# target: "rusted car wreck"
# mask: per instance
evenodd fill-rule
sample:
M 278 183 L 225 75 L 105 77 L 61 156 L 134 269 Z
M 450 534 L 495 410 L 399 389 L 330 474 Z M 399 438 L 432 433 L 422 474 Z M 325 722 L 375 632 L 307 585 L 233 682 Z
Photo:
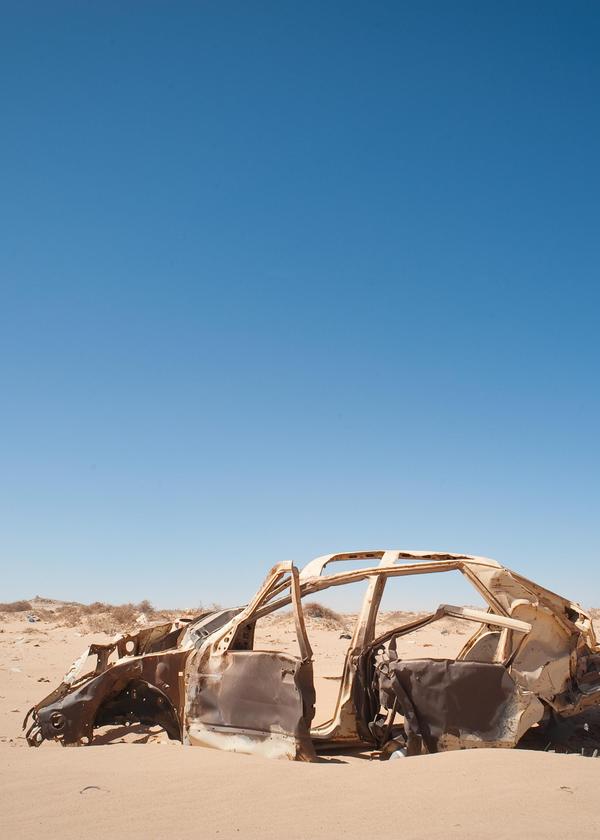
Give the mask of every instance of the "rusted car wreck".
M 567 751 L 574 746 L 593 751 L 598 743 L 588 716 L 600 702 L 600 651 L 589 615 L 582 608 L 489 559 L 466 555 L 390 550 L 334 554 L 316 558 L 300 571 L 290 561 L 275 566 L 247 607 L 213 612 L 191 620 L 146 627 L 135 633 L 121 635 L 108 645 L 92 645 L 67 673 L 62 683 L 28 713 L 24 726 L 30 746 L 51 738 L 65 745 L 91 743 L 97 727 L 135 723 L 163 727 L 170 737 L 190 745 L 309 761 L 330 750 L 375 750 L 382 757 L 478 747 L 529 747 Z M 312 652 L 303 612 L 304 597 L 360 580 L 366 581 L 366 594 L 347 649 L 335 710 L 329 721 L 313 726 L 315 699 Z M 434 612 L 376 635 L 376 620 L 386 585 L 392 578 L 459 571 L 488 605 L 483 610 L 443 605 Z M 397 655 L 397 642 L 408 634 L 448 616 L 474 626 L 474 632 L 455 658 L 403 658 Z M 256 621 L 291 605 L 299 655 L 254 648 Z M 346 561 L 361 561 L 361 568 L 337 572 Z M 94 670 L 81 674 L 89 654 L 96 657 Z

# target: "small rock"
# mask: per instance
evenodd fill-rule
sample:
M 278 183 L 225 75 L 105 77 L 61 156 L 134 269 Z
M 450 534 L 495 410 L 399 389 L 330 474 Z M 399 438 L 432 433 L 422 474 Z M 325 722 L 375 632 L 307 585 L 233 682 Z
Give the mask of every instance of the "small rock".
M 339 638 L 342 639 L 346 639 L 350 640 L 352 637 L 352 635 L 346 632 L 344 632 L 340 634 Z

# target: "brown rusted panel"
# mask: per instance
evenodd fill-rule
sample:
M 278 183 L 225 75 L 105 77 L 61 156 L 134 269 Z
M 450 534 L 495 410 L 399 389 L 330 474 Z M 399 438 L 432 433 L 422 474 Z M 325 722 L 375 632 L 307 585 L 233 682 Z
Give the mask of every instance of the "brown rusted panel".
M 289 757 L 311 759 L 315 757 L 309 731 L 314 709 L 315 696 L 311 663 L 286 654 L 258 651 L 229 651 L 222 655 L 211 657 L 202 672 L 190 675 L 188 686 L 188 705 L 186 713 L 186 723 L 192 742 L 211 746 L 217 742 L 224 749 L 253 753 L 253 744 L 264 742 L 266 736 L 287 745 L 285 752 Z M 230 746 L 226 743 L 229 735 Z
M 477 746 L 477 742 L 491 746 L 515 746 L 519 731 L 519 720 L 530 700 L 537 702 L 534 697 L 524 698 L 504 666 L 499 664 L 449 660 L 418 659 L 387 661 L 377 667 L 380 701 L 385 708 L 392 709 L 395 705 L 404 715 L 405 721 L 414 734 L 421 736 L 430 752 L 437 752 L 440 748 Z
M 58 739 L 64 744 L 78 743 L 83 739 L 91 740 L 94 727 L 111 723 L 132 722 L 136 721 L 164 726 L 171 738 L 182 738 L 178 712 L 181 702 L 178 673 L 183 666 L 185 651 L 172 651 L 167 653 L 135 659 L 126 659 L 89 680 L 84 680 L 73 687 L 64 685 L 34 708 L 34 715 L 43 739 Z

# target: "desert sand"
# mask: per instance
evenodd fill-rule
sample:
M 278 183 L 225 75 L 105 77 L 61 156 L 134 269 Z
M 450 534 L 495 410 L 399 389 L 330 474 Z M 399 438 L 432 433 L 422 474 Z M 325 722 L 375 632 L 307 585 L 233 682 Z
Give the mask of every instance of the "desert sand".
M 199 837 L 240 838 L 384 837 L 553 838 L 573 834 L 585 838 L 600 837 L 600 814 L 596 803 L 600 780 L 600 761 L 579 756 L 507 750 L 474 750 L 383 762 L 371 760 L 369 755 L 328 757 L 316 764 L 276 761 L 183 746 L 169 741 L 163 733 L 135 727 L 103 730 L 90 747 L 65 749 L 46 742 L 38 749 L 27 748 L 20 726 L 27 709 L 57 685 L 70 664 L 91 641 L 107 640 L 106 632 L 90 632 L 90 621 L 67 626 L 51 617 L 29 624 L 24 613 L 3 616 L 0 626 L 0 729 L 2 836 L 9 838 L 60 837 L 194 838 Z M 315 617 L 307 622 L 315 654 L 318 723 L 333 709 L 346 642 L 338 625 Z M 427 627 L 405 643 L 404 655 L 453 655 L 464 642 L 464 629 L 450 622 L 446 627 Z M 261 628 L 260 646 L 294 650 L 293 631 L 286 620 L 275 620 Z

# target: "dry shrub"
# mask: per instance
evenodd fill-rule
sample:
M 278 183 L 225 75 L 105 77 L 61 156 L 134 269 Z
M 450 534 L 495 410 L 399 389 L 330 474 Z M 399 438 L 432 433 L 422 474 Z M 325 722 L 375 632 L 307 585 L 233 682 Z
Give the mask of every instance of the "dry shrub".
M 154 607 L 149 600 L 145 599 L 137 604 L 136 608 L 139 613 L 143 613 L 148 617 L 153 615 L 157 612 Z
M 128 630 L 132 629 L 139 615 L 137 607 L 130 603 L 119 605 L 108 605 L 103 603 L 97 602 L 96 609 L 88 609 L 82 618 L 88 631 L 96 633 L 103 633 L 111 635 L 124 630 Z
M 84 615 L 95 615 L 109 613 L 117 623 L 121 623 L 125 624 L 134 621 L 142 613 L 148 617 L 154 616 L 157 612 L 149 600 L 145 599 L 137 604 L 129 603 L 118 605 L 113 605 L 97 601 L 87 605 L 81 605 L 81 610 Z
M 42 621 L 56 621 L 56 615 L 55 611 L 45 608 L 39 608 L 37 606 L 33 608 L 33 613 Z
M 32 606 L 29 601 L 21 600 L 8 603 L 0 603 L 0 612 L 9 613 L 29 611 L 32 610 Z
M 111 609 L 110 605 L 103 602 L 97 601 L 87 605 L 81 605 L 81 609 L 82 613 L 87 615 L 106 612 Z
M 72 627 L 80 626 L 89 632 L 94 632 L 112 634 L 125 630 L 130 630 L 135 624 L 140 615 L 144 614 L 147 618 L 156 620 L 162 617 L 162 613 L 156 610 L 148 600 L 143 600 L 139 604 L 127 603 L 119 605 L 113 605 L 98 601 L 86 605 L 77 603 L 63 604 L 53 613 L 53 618 L 63 626 Z
M 136 606 L 130 603 L 110 607 L 110 613 L 113 620 L 117 625 L 126 626 L 134 623 L 139 614 Z
M 112 633 L 119 629 L 133 625 L 138 615 L 137 608 L 132 604 L 125 604 L 117 606 L 108 605 L 102 602 L 95 602 L 88 605 L 75 604 L 71 605 L 65 605 L 55 614 L 63 626 L 73 627 L 82 625 L 92 632 L 103 632 Z
M 89 604 L 83 604 L 76 602 L 59 602 L 37 598 L 35 604 L 28 601 L 18 601 L 11 603 L 0 603 L 0 612 L 11 613 L 31 611 L 42 620 L 52 622 L 65 627 L 80 627 L 84 631 L 110 634 L 131 630 L 136 624 L 141 615 L 152 622 L 173 620 L 181 615 L 180 611 L 170 610 L 157 610 L 149 600 L 145 599 L 136 604 L 130 603 L 112 605 L 105 602 L 96 601 Z M 50 610 L 47 605 L 53 605 Z
M 62 626 L 73 627 L 80 625 L 82 621 L 82 616 L 81 605 L 65 605 L 59 610 L 57 610 L 56 617 L 59 619 Z
M 343 626 L 344 622 L 341 615 L 329 608 L 317 602 L 310 602 L 303 605 L 304 616 L 317 619 L 323 619 L 334 624 L 341 626 Z
M 102 613 L 90 614 L 86 619 L 86 627 L 88 632 L 95 633 L 103 633 L 109 635 L 113 635 L 118 632 L 120 632 L 123 628 L 114 621 L 110 612 L 100 612 Z

